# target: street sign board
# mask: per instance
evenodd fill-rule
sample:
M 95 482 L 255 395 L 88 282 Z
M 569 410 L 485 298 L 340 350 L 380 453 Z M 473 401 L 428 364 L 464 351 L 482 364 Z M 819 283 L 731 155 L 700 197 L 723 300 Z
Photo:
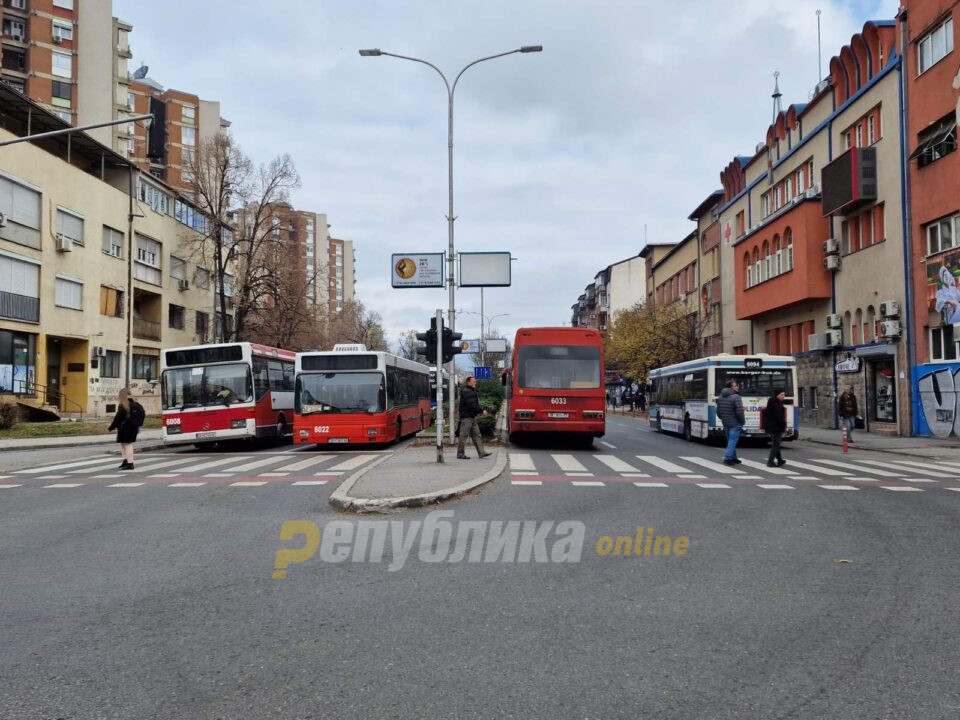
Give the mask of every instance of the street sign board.
M 444 253 L 401 253 L 391 255 L 391 280 L 393 288 L 432 288 L 444 286 Z
M 462 353 L 480 353 L 479 339 L 464 339 L 461 343 Z
M 505 338 L 487 338 L 485 344 L 486 346 L 485 351 L 488 353 L 507 353 L 507 342 Z
M 492 366 L 474 366 L 474 377 L 478 380 L 491 380 L 493 377 Z
M 463 252 L 459 254 L 460 260 L 460 287 L 503 287 L 511 285 L 511 252 Z

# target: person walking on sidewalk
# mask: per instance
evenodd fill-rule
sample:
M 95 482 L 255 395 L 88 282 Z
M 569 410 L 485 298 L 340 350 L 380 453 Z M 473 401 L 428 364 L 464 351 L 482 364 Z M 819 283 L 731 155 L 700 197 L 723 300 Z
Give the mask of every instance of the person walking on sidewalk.
M 781 390 L 769 398 L 764 415 L 764 429 L 771 437 L 771 446 L 767 467 L 778 467 L 786 464 L 781 455 L 781 446 L 782 436 L 786 429 L 787 424 L 786 420 L 785 391 Z
M 476 448 L 479 458 L 488 457 L 491 453 L 484 451 L 482 436 L 475 417 L 482 415 L 488 415 L 487 411 L 481 407 L 476 389 L 476 378 L 472 376 L 467 378 L 466 383 L 460 395 L 460 413 L 459 436 L 456 456 L 460 459 L 469 459 L 465 452 L 465 439 L 470 436 Z
M 839 397 L 838 410 L 841 419 L 842 425 L 846 427 L 848 442 L 853 443 L 853 432 L 859 413 L 857 399 L 852 386 L 848 386 Z
M 134 470 L 134 453 L 133 449 L 139 430 L 143 423 L 145 414 L 142 406 L 130 396 L 130 392 L 126 387 L 119 391 L 118 402 L 118 409 L 108 431 L 117 430 L 117 441 L 120 445 L 123 460 L 118 469 L 125 470 Z
M 721 393 L 717 403 L 717 414 L 723 425 L 727 440 L 727 448 L 722 462 L 726 465 L 733 465 L 741 463 L 736 454 L 736 449 L 745 421 L 744 411 L 741 397 L 739 393 L 739 383 L 731 379 Z

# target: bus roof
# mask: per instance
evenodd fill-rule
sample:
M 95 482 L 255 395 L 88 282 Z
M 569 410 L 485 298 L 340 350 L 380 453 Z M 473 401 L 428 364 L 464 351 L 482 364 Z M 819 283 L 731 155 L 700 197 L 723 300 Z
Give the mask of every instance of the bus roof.
M 394 366 L 429 374 L 432 368 L 422 363 L 404 358 L 382 351 L 354 351 L 332 350 L 330 351 L 311 351 L 301 352 L 296 354 L 298 371 L 301 366 L 301 360 L 305 357 L 311 357 L 328 356 L 341 357 L 353 355 L 374 355 L 378 358 L 377 363 L 378 367 L 384 366 Z
M 713 367 L 726 367 L 730 368 L 743 367 L 746 359 L 761 359 L 764 367 L 780 368 L 796 367 L 796 357 L 788 355 L 772 355 L 764 353 L 759 353 L 748 355 L 737 355 L 722 353 L 720 354 L 697 359 L 655 369 L 650 372 L 651 377 Z
M 251 355 L 282 358 L 287 360 L 294 361 L 296 354 L 294 351 L 277 348 L 260 344 L 243 341 L 238 342 L 220 343 L 210 343 L 198 345 L 167 348 L 163 348 L 160 352 L 164 362 L 167 356 L 166 353 L 202 349 L 208 349 L 230 347 L 239 347 L 249 351 Z
M 597 342 L 602 342 L 602 336 L 596 328 L 576 327 L 564 327 L 549 327 L 519 328 L 516 333 L 515 345 L 528 344 L 536 342 L 549 342 L 553 339 L 569 342 L 573 340 L 592 341 L 595 337 Z

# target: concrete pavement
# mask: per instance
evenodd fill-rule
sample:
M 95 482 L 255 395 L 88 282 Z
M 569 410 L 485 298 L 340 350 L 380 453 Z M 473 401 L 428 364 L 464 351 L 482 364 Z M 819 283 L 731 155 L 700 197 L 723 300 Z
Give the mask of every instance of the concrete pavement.
M 75 435 L 29 438 L 12 438 L 0 439 L 0 451 L 13 450 L 32 450 L 107 445 L 116 443 L 116 433 L 107 433 L 94 435 Z M 163 447 L 162 436 L 162 429 L 158 428 L 140 430 L 136 446 L 137 451 Z
M 960 441 L 957 437 L 947 439 L 924 437 L 894 437 L 868 433 L 864 431 L 855 430 L 853 436 L 854 442 L 849 445 L 850 451 L 868 451 L 883 452 L 923 457 L 934 457 L 954 459 L 960 459 Z M 840 447 L 842 443 L 842 435 L 840 430 L 803 426 L 800 430 L 800 442 Z

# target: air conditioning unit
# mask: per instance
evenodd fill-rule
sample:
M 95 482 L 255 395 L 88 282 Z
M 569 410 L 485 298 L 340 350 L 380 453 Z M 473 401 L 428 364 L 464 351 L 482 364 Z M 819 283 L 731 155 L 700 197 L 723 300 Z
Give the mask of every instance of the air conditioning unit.
M 825 334 L 820 333 L 808 335 L 808 346 L 811 351 L 822 350 L 826 350 L 830 347 L 827 343 Z
M 900 301 L 892 300 L 890 301 L 885 301 L 880 304 L 880 313 L 883 318 L 898 318 L 900 315 Z
M 824 268 L 829 271 L 836 271 L 840 270 L 841 264 L 840 255 L 829 255 L 824 258 Z
M 828 328 L 833 329 L 838 329 L 842 327 L 842 319 L 840 314 L 828 314 L 826 317 L 826 323 Z
M 104 357 L 106 354 L 105 348 L 101 346 L 93 346 L 92 353 L 93 357 Z
M 836 347 L 843 344 L 842 335 L 842 331 L 835 329 L 827 331 L 825 335 L 825 341 L 828 347 Z
M 178 287 L 180 291 L 184 291 L 189 289 L 189 281 L 186 279 L 178 279 Z
M 55 44 L 62 44 L 63 40 L 63 38 L 62 37 L 58 35 L 54 35 L 52 39 Z
M 830 238 L 823 242 L 823 249 L 824 255 L 834 255 L 839 254 L 839 243 L 835 238 Z
M 24 41 L 24 37 L 23 35 L 18 33 L 14 33 L 13 35 L 12 33 L 12 39 L 19 42 L 23 42 Z M 56 41 L 56 37 L 54 40 Z
M 60 233 L 56 233 L 57 250 L 61 252 L 69 252 L 73 250 L 73 242 L 71 238 L 67 237 Z
M 687 297 L 687 293 L 686 292 L 683 292 L 679 293 L 679 300 L 682 302 L 686 301 Z
M 129 145 L 127 149 L 127 154 L 130 155 L 134 155 L 135 153 L 135 148 L 133 145 Z
M 889 320 L 881 322 L 881 336 L 888 338 L 896 338 L 901 336 L 901 323 L 896 320 Z
M 133 125 L 129 125 L 128 127 L 127 125 L 127 134 L 130 135 L 134 135 L 135 133 L 135 128 Z

